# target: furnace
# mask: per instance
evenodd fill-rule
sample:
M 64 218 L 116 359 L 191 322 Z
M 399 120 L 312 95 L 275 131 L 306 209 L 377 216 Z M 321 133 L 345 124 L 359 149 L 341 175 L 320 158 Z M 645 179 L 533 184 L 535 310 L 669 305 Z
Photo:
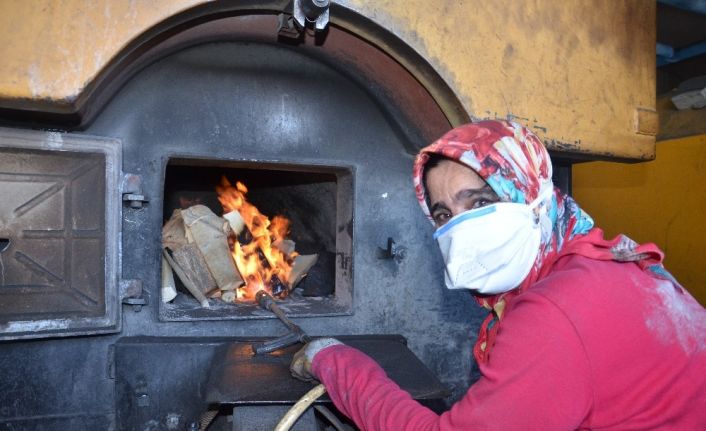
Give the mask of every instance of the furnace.
M 264 216 L 289 220 L 288 237 L 298 254 L 318 257 L 296 287 L 278 298 L 280 308 L 310 335 L 354 335 L 370 354 L 381 359 L 419 399 L 438 399 L 448 392 L 415 358 L 401 337 L 380 334 L 413 333 L 415 346 L 456 345 L 459 337 L 468 338 L 460 328 L 448 331 L 442 310 L 460 309 L 463 304 L 444 303 L 444 295 L 431 295 L 430 286 L 441 286 L 424 217 L 420 214 L 411 188 L 410 169 L 414 151 L 450 127 L 437 102 L 398 62 L 351 34 L 331 27 L 323 44 L 313 38 L 295 42 L 276 38 L 276 16 L 227 17 L 198 25 L 151 48 L 151 60 L 128 80 L 80 134 L 5 131 L 1 149 L 13 157 L 2 157 L 0 192 L 15 199 L 1 213 L 14 223 L 4 227 L 6 273 L 2 314 L 6 338 L 34 338 L 49 335 L 77 335 L 81 338 L 51 340 L 60 351 L 89 348 L 105 354 L 109 370 L 106 386 L 116 388 L 115 419 L 118 429 L 142 429 L 156 423 L 192 424 L 209 408 L 222 406 L 216 429 L 224 429 L 224 418 L 235 411 L 275 420 L 282 411 L 265 409 L 261 405 L 287 405 L 308 387 L 292 380 L 286 366 L 297 346 L 255 355 L 253 345 L 282 336 L 288 329 L 248 297 L 224 302 L 221 288 L 205 291 L 206 302 L 194 298 L 175 273 L 176 297 L 164 297 L 164 227 L 175 214 L 193 209 L 214 215 L 216 228 L 228 210 L 218 196 L 223 183 L 247 191 L 245 197 Z M 235 240 L 244 251 L 250 239 L 227 233 L 233 254 Z M 32 346 L 19 343 L 12 349 L 19 363 Z M 18 304 L 31 304 L 35 310 L 17 313 Z M 17 179 L 28 182 L 19 189 Z
M 469 2 L 443 1 L 443 10 L 428 2 L 335 2 L 303 32 L 294 23 L 304 1 L 222 1 L 178 0 L 158 3 L 112 0 L 87 11 L 83 3 L 68 1 L 44 9 L 67 14 L 49 25 L 33 22 L 9 36 L 9 72 L 0 74 L 0 278 L 0 428 L 75 430 L 194 430 L 205 411 L 219 412 L 211 430 L 251 430 L 278 418 L 310 386 L 292 379 L 286 367 L 298 345 L 256 356 L 252 345 L 279 338 L 288 329 L 270 313 L 247 301 L 229 302 L 209 297 L 207 309 L 180 285 L 173 299 L 163 297 L 163 227 L 176 211 L 202 204 L 219 217 L 224 213 L 216 191 L 223 178 L 246 185 L 248 198 L 265 216 L 286 216 L 298 254 L 318 254 L 318 260 L 297 287 L 277 301 L 283 310 L 310 336 L 338 336 L 379 360 L 399 383 L 419 399 L 434 405 L 459 399 L 475 375 L 471 357 L 472 335 L 485 315 L 467 294 L 444 290 L 442 266 L 429 221 L 421 214 L 410 179 L 415 152 L 454 126 L 478 118 L 517 118 L 546 134 L 549 147 L 565 155 L 648 158 L 655 139 L 633 132 L 635 104 L 651 106 L 639 97 L 655 83 L 616 59 L 628 52 L 645 60 L 654 56 L 650 35 L 630 33 L 618 44 L 586 45 L 613 24 L 599 13 L 594 20 L 572 21 L 598 9 L 594 5 L 568 8 L 543 0 L 534 8 L 563 18 L 562 25 L 527 25 L 523 14 L 507 14 L 511 2 L 492 9 Z M 654 22 L 647 9 L 628 4 L 608 9 L 626 21 Z M 629 90 L 624 93 L 594 91 L 617 76 L 631 77 L 618 83 Z M 579 86 L 568 76 L 586 64 L 599 65 Z M 6 16 L 37 15 L 34 9 L 0 6 Z M 22 37 L 37 44 L 28 51 L 13 51 Z M 576 113 L 590 107 L 594 117 L 567 115 L 569 104 Z M 567 28 L 581 32 L 575 43 L 564 37 Z M 626 143 L 620 148 L 602 145 L 602 141 Z M 558 170 L 567 185 L 567 168 Z

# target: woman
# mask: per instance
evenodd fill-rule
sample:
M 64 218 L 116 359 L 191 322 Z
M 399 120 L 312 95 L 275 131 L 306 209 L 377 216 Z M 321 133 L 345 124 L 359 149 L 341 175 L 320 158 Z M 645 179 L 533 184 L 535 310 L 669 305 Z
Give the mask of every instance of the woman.
M 419 404 L 387 378 L 378 365 L 362 353 L 331 338 L 312 342 L 296 355 L 291 369 L 296 376 L 316 378 L 324 383 L 335 405 L 363 430 L 564 430 L 587 429 L 618 430 L 706 430 L 706 312 L 662 266 L 663 253 L 653 244 L 639 245 L 622 235 L 608 241 L 576 203 L 551 185 L 552 166 L 546 149 L 533 133 L 516 123 L 504 121 L 485 121 L 457 127 L 419 153 L 414 166 L 414 183 L 421 208 L 437 227 L 435 235 L 446 263 L 446 287 L 453 289 L 468 289 L 490 313 L 482 325 L 474 351 L 482 376 L 449 411 L 439 416 Z

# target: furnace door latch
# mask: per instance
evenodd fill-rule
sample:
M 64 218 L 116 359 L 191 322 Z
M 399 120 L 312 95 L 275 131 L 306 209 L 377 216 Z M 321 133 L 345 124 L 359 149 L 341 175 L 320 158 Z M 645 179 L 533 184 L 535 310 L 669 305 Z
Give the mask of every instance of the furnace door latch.
M 387 247 L 385 248 L 378 247 L 377 251 L 377 255 L 378 259 L 388 259 L 393 260 L 397 263 L 400 263 L 406 256 L 407 252 L 406 247 L 400 245 L 396 243 L 392 237 L 388 237 L 387 242 Z
M 330 0 L 292 0 L 282 13 L 278 17 L 279 24 L 278 29 L 278 35 L 290 38 L 298 39 L 311 22 L 315 31 L 318 32 L 325 30 L 329 23 L 329 14 Z
M 125 173 L 123 176 L 121 184 L 122 201 L 129 205 L 131 208 L 138 209 L 144 207 L 142 206 L 150 201 L 143 192 L 142 189 L 142 177 L 139 175 Z

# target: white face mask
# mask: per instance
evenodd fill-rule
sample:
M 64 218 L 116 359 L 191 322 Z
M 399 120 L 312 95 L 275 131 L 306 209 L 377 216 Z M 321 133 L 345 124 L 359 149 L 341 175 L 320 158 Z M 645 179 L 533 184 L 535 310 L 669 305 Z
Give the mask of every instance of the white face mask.
M 469 289 L 481 294 L 498 294 L 517 288 L 531 270 L 540 249 L 541 229 L 539 219 L 534 212 L 534 208 L 544 200 L 551 191 L 551 186 L 529 205 L 516 203 L 498 203 L 464 212 L 455 216 L 437 230 L 434 234 L 446 263 L 445 282 L 449 289 Z

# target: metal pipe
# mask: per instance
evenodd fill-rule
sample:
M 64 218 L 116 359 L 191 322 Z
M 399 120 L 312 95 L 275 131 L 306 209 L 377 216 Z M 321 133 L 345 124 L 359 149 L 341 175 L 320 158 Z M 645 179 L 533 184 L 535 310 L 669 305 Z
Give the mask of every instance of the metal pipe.
M 310 339 L 306 333 L 297 325 L 291 321 L 276 303 L 273 297 L 263 290 L 256 292 L 256 300 L 260 307 L 273 313 L 289 329 L 289 333 L 270 341 L 259 343 L 255 343 L 251 346 L 255 354 L 269 353 L 283 348 L 299 342 L 303 343 L 307 343 Z
M 261 290 L 256 293 L 256 301 L 263 309 L 268 310 L 275 314 L 288 328 L 293 331 L 299 330 L 300 328 L 290 320 L 276 303 L 273 297 L 263 290 Z

